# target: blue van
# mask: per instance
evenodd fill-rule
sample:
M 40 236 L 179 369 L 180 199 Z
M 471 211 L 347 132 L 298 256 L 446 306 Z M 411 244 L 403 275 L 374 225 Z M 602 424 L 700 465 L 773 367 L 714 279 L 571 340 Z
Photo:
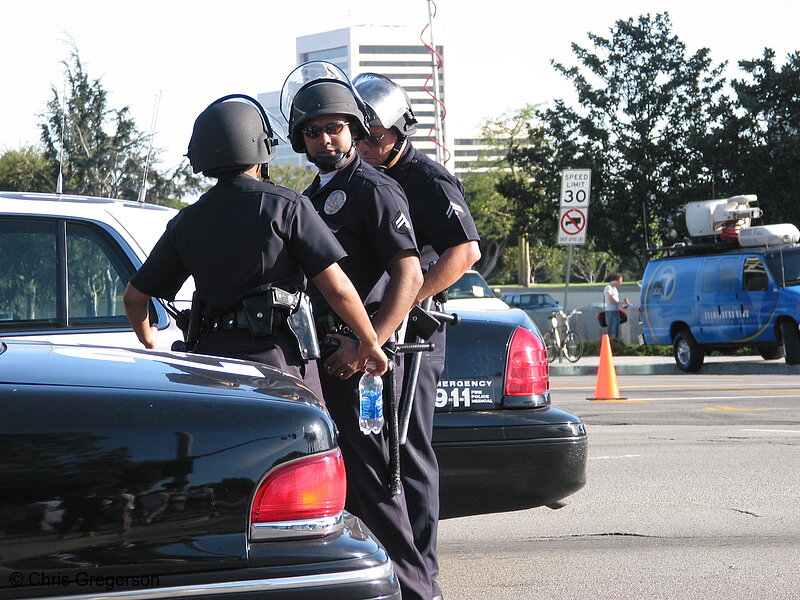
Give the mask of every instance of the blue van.
M 737 244 L 709 244 L 679 246 L 663 250 L 666 255 L 648 262 L 642 282 L 641 310 L 644 344 L 672 344 L 677 365 L 683 371 L 692 372 L 700 369 L 706 352 L 714 349 L 743 346 L 755 347 L 765 359 L 785 358 L 787 364 L 800 364 L 800 245 L 793 239 L 788 244 L 775 246 L 743 247 Z

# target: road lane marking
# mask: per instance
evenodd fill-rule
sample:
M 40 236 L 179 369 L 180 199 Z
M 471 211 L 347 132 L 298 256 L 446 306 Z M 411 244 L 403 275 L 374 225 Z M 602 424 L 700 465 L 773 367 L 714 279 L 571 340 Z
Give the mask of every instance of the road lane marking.
M 796 430 L 784 430 L 762 429 L 742 429 L 742 431 L 756 432 L 777 433 L 781 433 L 800 434 L 800 431 Z
M 719 411 L 763 411 L 767 409 L 753 408 L 742 408 L 723 406 L 721 407 L 706 407 L 702 410 Z
M 587 398 L 587 400 L 591 400 L 597 402 L 611 403 L 626 404 L 645 404 L 650 402 L 646 400 L 631 400 L 622 398 L 616 399 L 605 399 Z
M 743 393 L 750 392 L 773 393 L 800 394 L 800 389 L 765 388 L 763 387 L 754 388 L 734 387 L 714 387 L 692 386 L 677 386 L 631 385 L 619 385 L 620 390 L 633 390 L 637 389 L 656 390 L 685 390 L 698 391 L 702 390 L 717 391 L 738 391 Z M 595 385 L 580 385 L 558 384 L 551 382 L 551 388 L 558 388 L 562 390 L 585 390 L 594 389 Z
M 641 457 L 641 455 L 622 455 L 614 456 L 608 455 L 610 456 L 606 456 L 588 457 L 588 460 L 615 459 L 624 458 L 628 458 Z

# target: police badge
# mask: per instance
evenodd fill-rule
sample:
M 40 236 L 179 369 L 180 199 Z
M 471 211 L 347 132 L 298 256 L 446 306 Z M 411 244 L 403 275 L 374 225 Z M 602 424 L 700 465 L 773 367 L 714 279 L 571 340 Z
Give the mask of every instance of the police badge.
M 344 205 L 347 199 L 346 193 L 342 190 L 335 190 L 326 198 L 324 205 L 324 212 L 329 215 L 332 215 L 338 212 Z

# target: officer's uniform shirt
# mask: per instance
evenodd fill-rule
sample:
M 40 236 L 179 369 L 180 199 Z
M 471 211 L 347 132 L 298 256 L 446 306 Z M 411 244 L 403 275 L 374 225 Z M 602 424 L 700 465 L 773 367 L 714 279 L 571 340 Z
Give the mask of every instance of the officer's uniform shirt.
M 409 141 L 406 149 L 396 164 L 385 172 L 400 184 L 407 197 L 416 238 L 421 251 L 428 245 L 437 253 L 433 257 L 437 257 L 449 248 L 470 241 L 480 241 L 475 225 L 465 201 L 463 184 L 444 167 L 413 147 Z M 427 252 L 422 261 L 423 268 L 427 268 L 429 256 Z
M 344 251 L 306 198 L 288 189 L 244 175 L 219 179 L 217 184 L 195 203 L 183 209 L 170 222 L 148 258 L 131 280 L 132 285 L 147 295 L 171 300 L 189 276 L 193 275 L 196 289 L 204 302 L 203 316 L 212 317 L 241 308 L 241 299 L 270 284 L 292 291 L 305 290 L 306 276 L 313 277 L 345 256 Z M 243 329 L 235 343 L 240 355 L 276 345 L 276 340 L 255 340 Z
M 383 544 L 392 559 L 401 587 L 403 598 L 414 600 L 428 600 L 432 597 L 430 580 L 423 558 L 414 545 L 404 495 L 391 496 L 388 487 L 388 465 L 389 450 L 385 431 L 375 435 L 364 435 L 359 431 L 358 374 L 342 381 L 320 369 L 320 377 L 328 409 L 340 432 L 339 445 L 345 461 L 347 476 L 347 510 L 361 519 Z M 393 180 L 364 162 L 356 155 L 349 163 L 337 171 L 333 178 L 320 188 L 317 178 L 306 191 L 314 206 L 341 243 L 348 255 L 340 264 L 352 281 L 362 300 L 378 285 L 384 285 L 390 278 L 383 277 L 390 263 L 399 252 L 418 249 L 410 221 L 407 201 L 400 186 Z M 312 285 L 308 291 L 318 317 L 330 309 Z
M 435 347 L 434 351 L 422 353 L 416 380 L 415 399 L 408 428 L 406 444 L 401 446 L 400 461 L 402 482 L 415 543 L 425 562 L 427 570 L 433 581 L 433 595 L 442 594 L 436 580 L 439 570 L 436 542 L 439 510 L 439 478 L 438 463 L 432 447 L 433 420 L 437 386 L 445 361 L 446 332 L 443 326 L 428 339 Z M 422 256 L 421 261 L 424 269 L 448 249 L 466 242 L 479 240 L 479 236 L 465 201 L 462 183 L 441 165 L 417 150 L 408 142 L 406 149 L 387 174 L 400 183 L 408 199 L 414 228 Z M 406 372 L 410 371 L 412 360 L 411 355 L 406 355 Z M 441 306 L 432 307 L 441 310 Z
M 340 169 L 328 183 L 320 188 L 318 176 L 305 193 L 309 196 L 314 207 L 344 248 L 347 256 L 340 264 L 353 283 L 362 300 L 367 298 L 393 259 L 399 252 L 418 249 L 416 243 L 409 215 L 408 203 L 402 190 L 395 181 L 376 170 L 355 155 L 349 163 Z M 309 292 L 317 314 L 324 314 L 329 308 L 324 299 L 312 286 Z

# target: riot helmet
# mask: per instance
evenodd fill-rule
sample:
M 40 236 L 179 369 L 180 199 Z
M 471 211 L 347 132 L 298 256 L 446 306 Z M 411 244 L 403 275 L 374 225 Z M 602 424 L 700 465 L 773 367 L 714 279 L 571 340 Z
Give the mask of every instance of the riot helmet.
M 405 89 L 388 78 L 375 73 L 362 73 L 354 78 L 353 85 L 367 106 L 367 122 L 369 126 L 380 126 L 388 129 L 395 128 L 399 136 L 406 137 L 415 133 L 417 121 L 414 116 L 409 97 Z
M 403 149 L 407 137 L 415 133 L 417 121 L 414 116 L 409 97 L 403 88 L 385 76 L 373 73 L 364 73 L 357 76 L 352 83 L 366 104 L 367 110 L 367 122 L 370 127 L 381 127 L 394 130 L 396 134 L 396 139 L 391 149 L 383 159 L 380 167 L 390 167 Z
M 313 61 L 299 66 L 286 78 L 281 91 L 281 111 L 289 126 L 289 139 L 295 152 L 306 153 L 310 161 L 324 169 L 337 169 L 349 159 L 355 147 L 355 140 L 364 139 L 369 135 L 365 120 L 365 106 L 349 79 L 339 67 L 324 61 Z M 324 115 L 343 115 L 347 117 L 353 139 L 353 143 L 348 151 L 326 159 L 315 159 L 307 153 L 302 131 L 303 127 L 311 120 Z
M 271 161 L 275 155 L 274 146 L 279 143 L 266 112 L 258 101 L 249 96 L 241 94 L 231 94 L 218 99 L 211 103 L 196 119 L 186 155 L 189 159 L 194 173 L 200 172 L 212 176 L 255 165 L 263 165 Z

